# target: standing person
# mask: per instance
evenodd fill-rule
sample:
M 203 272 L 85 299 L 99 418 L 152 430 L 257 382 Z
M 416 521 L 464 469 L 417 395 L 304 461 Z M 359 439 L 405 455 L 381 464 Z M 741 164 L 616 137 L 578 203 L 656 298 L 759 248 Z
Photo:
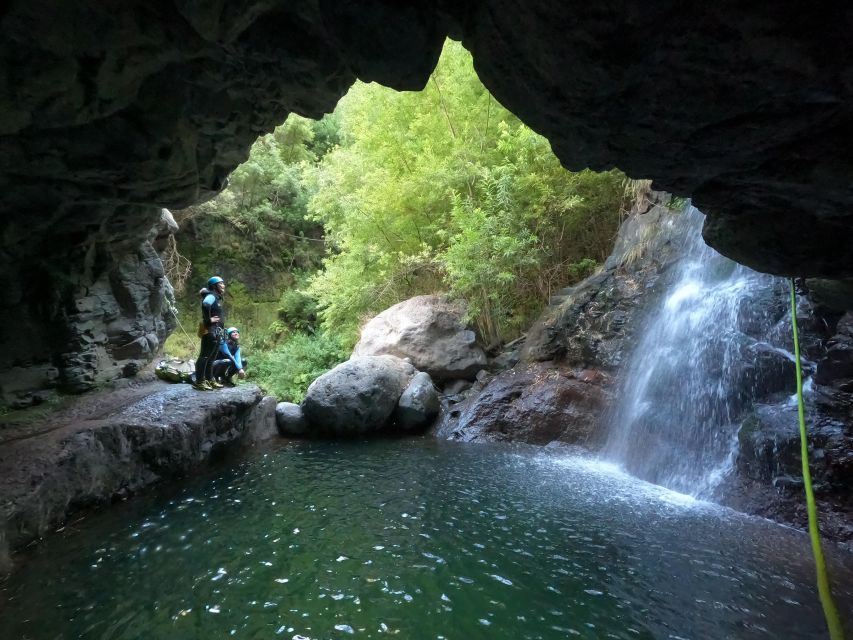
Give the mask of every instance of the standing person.
M 213 363 L 213 373 L 214 379 L 222 382 L 228 386 L 234 386 L 233 376 L 235 373 L 242 379 L 246 377 L 245 367 L 247 367 L 248 361 L 241 356 L 241 348 L 239 344 L 240 336 L 239 330 L 235 327 L 231 327 L 226 330 L 225 336 L 225 340 L 220 344 L 219 359 Z
M 198 332 L 201 339 L 200 355 L 196 363 L 196 382 L 192 387 L 198 390 L 210 390 L 223 387 L 213 379 L 212 366 L 219 348 L 220 343 L 223 339 L 222 330 L 224 319 L 222 305 L 222 298 L 225 291 L 225 282 L 220 276 L 213 276 L 208 280 L 207 290 L 201 302 L 202 318 Z

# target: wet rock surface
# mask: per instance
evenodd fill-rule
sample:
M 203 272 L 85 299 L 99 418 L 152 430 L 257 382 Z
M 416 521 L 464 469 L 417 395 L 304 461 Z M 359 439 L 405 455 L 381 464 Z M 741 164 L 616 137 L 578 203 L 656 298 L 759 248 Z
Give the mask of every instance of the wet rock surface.
M 837 322 L 833 335 L 827 340 L 825 353 L 818 363 L 815 378 L 816 383 L 831 386 L 845 392 L 853 393 L 853 313 L 848 312 Z
M 448 406 L 435 434 L 439 437 L 468 442 L 496 441 L 519 442 L 541 445 L 555 443 L 589 445 L 596 436 L 596 428 L 608 399 L 607 387 L 608 377 L 600 372 L 567 370 L 549 363 L 534 363 L 508 370 L 480 382 L 476 391 L 465 400 Z
M 624 222 L 618 234 L 613 253 L 608 258 L 602 270 L 574 286 L 561 290 L 552 298 L 551 303 L 529 331 L 520 354 L 522 362 L 554 361 L 566 363 L 569 367 L 587 367 L 614 370 L 621 366 L 633 345 L 633 339 L 645 320 L 644 308 L 650 300 L 656 298 L 667 284 L 672 265 L 679 256 L 681 248 L 674 235 L 673 217 L 680 215 L 685 205 L 672 199 L 669 194 L 653 192 L 646 203 Z
M 362 329 L 360 339 L 353 352 L 354 356 L 392 355 L 409 361 L 419 370 L 427 373 L 436 380 L 459 379 L 472 379 L 487 363 L 486 355 L 477 343 L 475 333 L 465 325 L 466 308 L 463 302 L 453 302 L 440 295 L 425 295 L 415 297 L 397 304 L 382 312 L 368 322 Z
M 743 421 L 739 435 L 739 449 L 735 474 L 720 487 L 718 499 L 722 504 L 805 529 L 808 523 L 801 464 L 799 427 L 796 403 L 789 401 L 771 405 L 757 405 L 751 415 Z M 821 534 L 831 539 L 853 543 L 853 458 L 853 395 L 819 387 L 808 398 L 809 408 L 806 414 L 811 476 L 818 508 Z
M 8 552 L 48 533 L 74 511 L 120 499 L 157 482 L 184 476 L 225 452 L 275 436 L 274 399 L 262 399 L 261 390 L 251 384 L 212 392 L 196 392 L 190 385 L 149 382 L 84 396 L 53 412 L 9 418 L 0 426 L 0 561 L 5 557 L 6 566 L 0 565 L 0 572 L 8 566 Z

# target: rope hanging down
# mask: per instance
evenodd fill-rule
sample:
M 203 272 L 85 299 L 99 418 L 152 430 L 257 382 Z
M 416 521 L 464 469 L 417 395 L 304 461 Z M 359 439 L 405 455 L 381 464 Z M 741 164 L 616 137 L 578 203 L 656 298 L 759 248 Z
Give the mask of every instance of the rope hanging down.
M 808 527 L 816 569 L 819 596 L 828 627 L 831 640 L 844 640 L 844 634 L 840 618 L 832 596 L 818 529 L 817 510 L 812 486 L 808 460 L 808 448 L 802 387 L 802 375 L 796 311 L 796 298 L 794 280 L 790 279 L 790 285 L 792 326 L 795 358 L 799 424 L 801 448 L 802 472 L 806 496 L 808 517 Z

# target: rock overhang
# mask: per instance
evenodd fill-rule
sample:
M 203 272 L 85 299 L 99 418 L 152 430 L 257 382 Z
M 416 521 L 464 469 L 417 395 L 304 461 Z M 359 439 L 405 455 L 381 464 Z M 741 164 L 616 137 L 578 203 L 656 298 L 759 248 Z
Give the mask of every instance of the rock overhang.
M 424 85 L 448 34 L 471 50 L 482 81 L 503 104 L 547 139 L 568 169 L 618 167 L 633 177 L 654 178 L 656 187 L 689 197 L 709 216 L 704 237 L 721 252 L 758 269 L 786 275 L 853 276 L 853 156 L 846 145 L 853 135 L 853 71 L 846 54 L 853 13 L 842 2 L 756 6 L 615 0 L 595 4 L 542 1 L 420 2 L 306 0 L 292 3 L 255 0 L 204 3 L 188 0 L 65 3 L 44 0 L 10 3 L 0 15 L 4 64 L 0 92 L 0 198 L 6 222 L 34 221 L 51 246 L 130 222 L 147 206 L 183 206 L 217 193 L 256 137 L 283 121 L 289 111 L 315 117 L 330 110 L 357 77 L 405 90 Z M 29 249 L 16 250 L 5 240 L 6 252 L 26 261 Z

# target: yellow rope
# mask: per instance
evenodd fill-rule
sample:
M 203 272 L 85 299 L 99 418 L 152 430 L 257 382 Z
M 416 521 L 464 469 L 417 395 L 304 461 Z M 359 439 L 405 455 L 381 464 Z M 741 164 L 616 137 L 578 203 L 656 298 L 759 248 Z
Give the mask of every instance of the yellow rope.
M 801 445 L 802 472 L 806 495 L 809 533 L 816 569 L 818 591 L 824 614 L 828 627 L 831 640 L 844 640 L 844 633 L 840 618 L 832 596 L 818 528 L 817 510 L 811 480 L 808 459 L 808 451 L 807 434 L 804 413 L 804 405 L 802 389 L 802 375 L 796 313 L 796 300 L 794 280 L 790 280 L 792 325 L 795 355 L 799 425 Z
M 183 326 L 179 319 L 176 307 L 169 305 L 169 310 L 171 311 L 175 318 L 179 327 L 186 337 L 191 344 L 193 340 L 186 331 Z

